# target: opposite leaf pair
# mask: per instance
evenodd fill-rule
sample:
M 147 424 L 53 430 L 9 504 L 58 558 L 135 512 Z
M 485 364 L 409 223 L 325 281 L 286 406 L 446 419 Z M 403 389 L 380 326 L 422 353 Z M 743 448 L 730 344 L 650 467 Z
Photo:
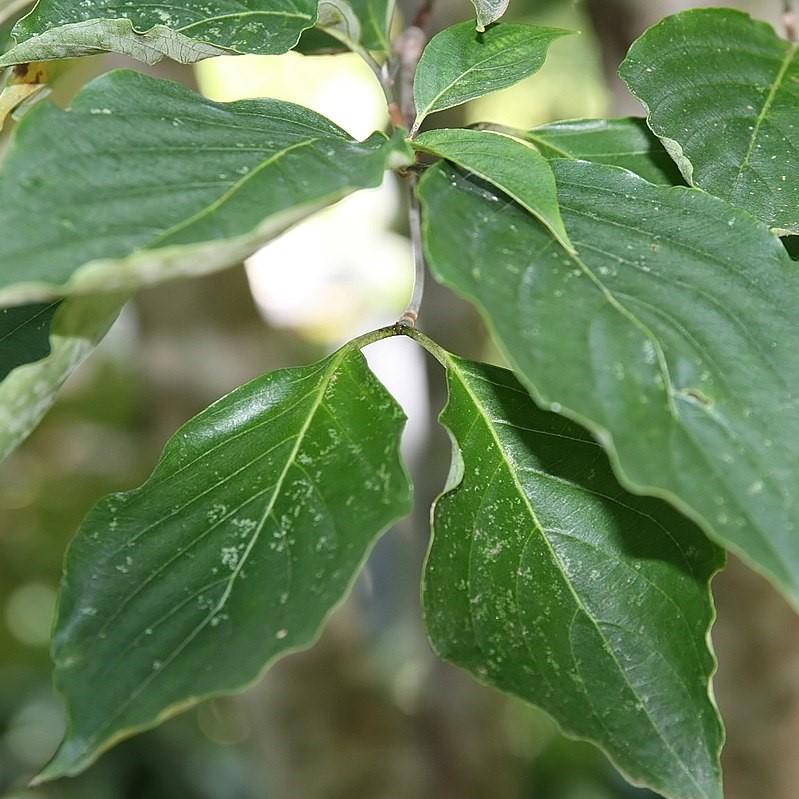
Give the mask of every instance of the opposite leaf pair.
M 550 710 L 567 732 L 599 743 L 631 779 L 684 796 L 716 795 L 721 728 L 707 692 L 713 661 L 705 642 L 712 614 L 707 581 L 722 563 L 721 554 L 692 524 L 659 500 L 635 497 L 620 488 L 600 447 L 575 425 L 537 409 L 510 372 L 454 358 L 415 331 L 399 327 L 367 334 L 316 365 L 279 371 L 242 386 L 188 423 L 171 438 L 153 475 L 139 490 L 105 498 L 86 519 L 67 559 L 54 647 L 57 683 L 71 710 L 69 736 L 40 778 L 76 773 L 119 738 L 154 724 L 204 698 L 246 686 L 275 657 L 312 641 L 326 615 L 345 593 L 377 535 L 409 510 L 410 488 L 397 454 L 402 413 L 367 369 L 358 348 L 377 338 L 406 333 L 432 351 L 447 371 L 450 401 L 442 417 L 458 444 L 446 493 L 436 504 L 432 545 L 423 588 L 428 629 L 437 651 L 485 680 Z M 628 741 L 642 738 L 649 743 L 631 748 Z

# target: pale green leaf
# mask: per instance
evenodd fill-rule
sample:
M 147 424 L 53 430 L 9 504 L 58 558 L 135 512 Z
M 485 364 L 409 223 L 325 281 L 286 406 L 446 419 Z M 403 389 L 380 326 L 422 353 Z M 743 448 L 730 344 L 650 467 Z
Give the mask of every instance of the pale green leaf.
M 440 655 L 471 671 L 479 679 L 546 709 L 567 734 L 592 741 L 603 749 L 631 781 L 677 799 L 721 799 L 719 752 L 724 734 L 708 687 L 715 664 L 707 640 L 714 614 L 708 580 L 723 564 L 723 554 L 697 527 L 661 500 L 630 495 L 616 482 L 604 451 L 579 426 L 538 409 L 510 371 L 446 356 L 449 400 L 441 418 L 453 436 L 455 465 L 446 493 L 436 503 L 433 518 L 433 539 L 426 567 L 424 590 L 425 619 L 434 646 Z
M 238 264 L 273 236 L 306 215 L 356 189 L 380 185 L 387 166 L 411 161 L 406 145 L 377 132 L 360 144 L 325 118 L 305 108 L 276 100 L 250 100 L 225 104 L 210 101 L 178 85 L 126 70 L 106 74 L 84 87 L 67 112 L 45 102 L 29 112 L 16 129 L 16 137 L 0 169 L 0 303 L 20 304 L 65 293 L 126 290 L 176 277 L 202 273 Z
M 352 43 L 357 46 L 361 39 L 361 26 L 360 21 L 349 3 L 344 0 L 319 0 L 317 27 L 329 33 L 338 40 Z
M 471 0 L 476 12 L 476 28 L 478 32 L 483 32 L 488 26 L 501 18 L 505 13 L 509 5 L 509 0 Z
M 0 381 L 4 380 L 12 370 L 23 364 L 39 360 L 50 353 L 49 333 L 51 320 L 58 304 L 53 302 L 0 309 Z
M 464 103 L 470 100 L 510 86 L 539 70 L 544 63 L 549 46 L 556 39 L 571 33 L 567 30 L 537 26 L 499 23 L 482 32 L 475 31 L 472 21 L 468 21 L 447 28 L 433 37 L 426 47 L 419 62 L 414 84 L 414 98 L 417 114 L 414 130 L 418 129 L 425 117 L 431 113 Z
M 557 239 L 567 250 L 574 251 L 562 222 L 558 205 L 555 180 L 546 158 L 530 146 L 514 138 L 494 131 L 465 129 L 438 129 L 423 133 L 414 140 L 414 147 L 453 162 L 489 182 L 520 204 L 546 225 Z
M 60 303 L 49 325 L 49 354 L 40 360 L 17 367 L 0 382 L 0 462 L 31 433 L 53 403 L 61 386 L 69 376 L 93 351 L 116 317 L 126 297 L 118 295 L 105 294 L 70 298 Z M 43 316 L 49 315 L 52 310 L 45 310 Z M 38 343 L 44 351 L 44 341 Z M 4 312 L 0 309 L 0 319 Z
M 40 0 L 33 11 L 17 23 L 13 32 L 17 45 L 0 58 L 0 66 L 35 61 L 74 57 L 106 52 L 123 54 L 151 64 L 167 57 L 182 63 L 189 63 L 217 55 L 236 53 L 272 54 L 286 52 L 296 44 L 302 32 L 314 25 L 317 13 L 316 0 L 215 0 L 199 3 L 195 0 L 180 0 L 137 4 L 133 2 L 121 4 L 115 0 Z
M 385 55 L 390 53 L 389 29 L 394 3 L 390 0 L 335 0 L 336 5 L 349 7 L 349 13 L 345 10 L 345 16 L 353 15 L 357 22 L 357 37 L 352 37 L 352 29 L 356 26 L 350 26 L 350 40 L 366 50 Z M 303 53 L 336 52 L 346 48 L 341 41 L 328 35 L 318 27 L 322 17 L 323 7 L 320 2 L 319 14 L 320 18 L 316 27 L 304 32 L 296 49 Z
M 151 478 L 137 490 L 104 498 L 88 515 L 67 554 L 52 649 L 57 687 L 68 702 L 69 728 L 64 742 L 39 779 L 78 773 L 117 740 L 154 725 L 209 696 L 236 691 L 251 683 L 276 658 L 313 642 L 330 610 L 343 598 L 378 534 L 409 510 L 410 487 L 397 453 L 404 414 L 369 371 L 360 352 L 349 345 L 318 364 L 273 372 L 240 387 L 191 420 L 170 439 Z
M 584 119 L 556 122 L 525 132 L 524 137 L 534 144 L 546 158 L 571 158 L 619 166 L 634 172 L 650 182 L 669 185 L 679 185 L 683 183 L 681 175 L 675 164 L 659 140 L 649 129 L 643 119 L 629 117 L 610 119 Z
M 632 47 L 620 70 L 621 76 L 648 111 L 649 124 L 672 155 L 688 182 L 741 206 L 778 231 L 799 233 L 799 59 L 797 47 L 779 38 L 768 24 L 752 20 L 747 14 L 728 9 L 698 9 L 668 17 L 646 32 Z
M 427 257 L 436 276 L 480 307 L 516 373 L 544 407 L 559 411 L 590 427 L 609 451 L 622 481 L 634 490 L 666 497 L 702 525 L 704 530 L 774 580 L 794 603 L 799 604 L 799 487 L 796 454 L 799 449 L 799 359 L 799 272 L 781 242 L 745 212 L 697 189 L 655 186 L 622 169 L 579 161 L 556 160 L 552 162 L 564 224 L 579 254 L 573 257 L 554 244 L 551 234 L 523 209 L 469 178 L 441 165 L 431 168 L 421 182 Z M 477 226 L 481 235 L 463 235 Z

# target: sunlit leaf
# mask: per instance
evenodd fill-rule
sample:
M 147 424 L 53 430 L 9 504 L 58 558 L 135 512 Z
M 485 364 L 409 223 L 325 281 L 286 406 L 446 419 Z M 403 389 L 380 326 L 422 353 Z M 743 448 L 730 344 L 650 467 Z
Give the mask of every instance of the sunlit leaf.
M 579 254 L 573 257 L 554 244 L 551 234 L 526 211 L 466 176 L 439 165 L 428 170 L 420 185 L 426 223 L 426 251 L 436 276 L 480 307 L 516 373 L 543 406 L 561 412 L 587 425 L 607 448 L 626 486 L 667 498 L 701 524 L 703 529 L 770 577 L 799 605 L 799 507 L 796 456 L 799 446 L 799 366 L 799 272 L 780 241 L 750 215 L 699 190 L 651 185 L 626 170 L 562 158 L 552 162 L 564 224 Z M 477 227 L 481 235 L 464 235 Z
M 185 63 L 191 63 L 212 56 L 235 53 L 269 54 L 286 52 L 296 44 L 303 30 L 312 27 L 316 19 L 317 7 L 315 0 L 217 0 L 199 3 L 195 0 L 143 3 L 128 2 L 120 4 L 114 0 L 40 0 L 33 11 L 17 23 L 13 32 L 17 45 L 0 58 L 0 66 L 28 62 L 89 55 L 106 51 L 126 55 L 152 64 L 166 57 Z
M 567 250 L 573 250 L 562 222 L 558 205 L 555 180 L 546 158 L 530 146 L 510 136 L 487 130 L 455 129 L 439 129 L 423 133 L 417 137 L 414 143 L 417 148 L 449 160 L 491 183 L 528 210 L 545 224 Z
M 266 241 L 306 215 L 356 189 L 380 185 L 387 165 L 411 161 L 405 145 L 378 132 L 360 144 L 324 117 L 302 107 L 271 99 L 216 104 L 178 85 L 126 70 L 102 75 L 83 89 L 66 112 L 46 102 L 31 110 L 17 127 L 15 140 L 0 170 L 0 302 L 19 304 L 63 293 L 124 290 L 189 274 L 198 274 L 238 264 Z
M 796 46 L 780 39 L 769 25 L 752 20 L 748 15 L 729 9 L 699 9 L 666 18 L 648 31 L 633 45 L 619 73 L 648 110 L 649 123 L 674 158 L 688 182 L 743 207 L 778 231 L 799 233 L 799 57 Z
M 544 63 L 549 46 L 556 39 L 572 32 L 566 30 L 546 27 L 499 23 L 482 33 L 475 31 L 473 23 L 469 21 L 446 28 L 431 39 L 421 56 L 414 82 L 414 98 L 417 114 L 414 129 L 418 128 L 427 115 L 510 86 L 539 70 Z
M 650 182 L 669 185 L 680 185 L 684 182 L 674 162 L 659 140 L 649 129 L 643 119 L 629 117 L 612 119 L 585 119 L 557 122 L 542 126 L 525 133 L 525 137 L 537 147 L 543 155 L 549 158 L 571 158 L 619 166 L 634 172 Z
M 597 743 L 632 781 L 679 799 L 721 799 L 719 755 L 723 730 L 708 689 L 715 662 L 706 642 L 713 612 L 708 582 L 723 561 L 722 554 L 693 524 L 662 501 L 629 494 L 616 482 L 604 451 L 584 431 L 564 418 L 539 410 L 511 372 L 447 356 L 449 402 L 441 417 L 457 447 L 447 492 L 435 503 L 433 539 L 426 567 L 424 601 L 427 626 L 436 651 L 486 682 L 541 706 L 554 717 L 566 733 Z
M 137 490 L 104 498 L 87 516 L 67 555 L 53 644 L 56 684 L 68 703 L 69 727 L 64 743 L 39 779 L 48 779 L 79 772 L 119 739 L 154 725 L 209 696 L 238 690 L 249 684 L 277 657 L 312 643 L 329 611 L 343 598 L 377 535 L 409 510 L 410 486 L 397 454 L 404 415 L 367 368 L 360 352 L 349 345 L 318 364 L 273 372 L 240 387 L 191 420 L 172 437 L 150 479 Z

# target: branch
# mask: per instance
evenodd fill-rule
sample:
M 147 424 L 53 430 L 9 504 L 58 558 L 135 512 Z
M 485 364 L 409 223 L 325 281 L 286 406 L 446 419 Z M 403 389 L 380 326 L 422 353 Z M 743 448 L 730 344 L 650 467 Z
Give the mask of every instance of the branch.
M 414 264 L 414 284 L 411 298 L 399 321 L 402 326 L 414 327 L 418 318 L 424 292 L 425 273 L 426 269 L 423 248 L 421 225 L 421 213 L 418 198 L 416 192 L 417 176 L 415 172 L 408 172 L 409 204 L 409 221 Z
M 413 98 L 413 86 L 417 65 L 425 45 L 427 37 L 424 31 L 419 26 L 409 26 L 396 39 L 393 47 L 396 60 L 396 78 L 397 92 L 400 99 L 399 109 L 402 117 L 402 125 L 409 130 L 412 126 L 416 113 Z
M 797 19 L 794 4 L 794 0 L 783 0 L 783 8 L 782 19 L 786 38 L 791 42 L 797 42 Z

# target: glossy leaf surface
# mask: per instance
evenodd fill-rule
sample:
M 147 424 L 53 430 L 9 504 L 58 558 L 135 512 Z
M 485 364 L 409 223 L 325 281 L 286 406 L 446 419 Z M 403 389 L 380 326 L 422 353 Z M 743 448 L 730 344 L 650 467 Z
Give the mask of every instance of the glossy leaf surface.
M 116 71 L 98 78 L 83 89 L 67 112 L 45 102 L 30 111 L 18 126 L 13 146 L 0 166 L 0 226 L 6 232 L 0 242 L 0 301 L 16 304 L 63 293 L 128 289 L 189 274 L 199 274 L 238 264 L 274 235 L 311 212 L 356 189 L 379 185 L 393 156 L 409 160 L 405 146 L 376 133 L 360 144 L 324 117 L 299 106 L 271 99 L 216 104 L 178 85 L 128 71 Z
M 410 486 L 397 454 L 404 415 L 369 371 L 360 352 L 349 345 L 318 364 L 269 373 L 237 389 L 188 422 L 170 439 L 151 478 L 137 490 L 104 498 L 88 515 L 67 555 L 52 650 L 57 686 L 68 704 L 69 728 L 65 741 L 41 776 L 42 780 L 79 772 L 117 740 L 155 724 L 209 696 L 238 690 L 249 684 L 277 657 L 312 642 L 329 612 L 343 598 L 377 535 L 409 510 Z
M 448 160 L 462 167 L 492 184 L 516 201 L 544 223 L 567 250 L 573 250 L 560 215 L 554 176 L 545 157 L 528 145 L 507 135 L 486 130 L 456 129 L 438 129 L 423 133 L 415 139 L 414 144 L 417 148 Z
M 567 733 L 597 743 L 631 780 L 678 799 L 720 799 L 721 724 L 708 690 L 715 662 L 706 642 L 714 614 L 708 582 L 723 561 L 722 553 L 696 526 L 660 500 L 631 495 L 617 484 L 603 449 L 574 423 L 538 409 L 510 371 L 448 357 L 449 402 L 441 418 L 455 439 L 455 463 L 445 494 L 435 503 L 433 540 L 426 568 L 424 602 L 427 626 L 436 651 L 486 682 L 545 708 Z
M 744 208 L 776 230 L 799 233 L 799 57 L 797 47 L 779 38 L 770 26 L 732 9 L 702 9 L 684 12 L 665 19 L 646 32 L 632 47 L 619 73 L 647 109 L 650 126 L 671 153 L 688 182 Z
M 167 57 L 182 63 L 190 63 L 212 56 L 235 53 L 269 54 L 286 52 L 296 44 L 303 30 L 312 27 L 316 19 L 317 7 L 315 0 L 176 0 L 172 2 L 137 3 L 133 2 L 120 3 L 114 0 L 39 0 L 34 10 L 16 24 L 13 33 L 17 44 L 0 59 L 0 65 L 91 55 L 100 52 L 112 52 L 126 55 L 151 64 Z
M 434 36 L 425 48 L 419 63 L 414 82 L 414 98 L 417 114 L 415 129 L 431 113 L 462 104 L 470 100 L 510 86 L 539 70 L 544 63 L 549 46 L 556 39 L 572 33 L 563 29 L 502 23 L 493 26 L 482 33 L 475 31 L 473 23 L 469 21 L 449 27 Z
M 706 531 L 770 577 L 799 605 L 799 488 L 796 453 L 799 448 L 799 350 L 795 345 L 799 319 L 799 272 L 780 241 L 745 212 L 694 188 L 653 186 L 626 170 L 578 161 L 553 160 L 563 221 L 579 255 L 572 257 L 555 245 L 550 233 L 526 211 L 469 178 L 439 166 L 428 171 L 421 183 L 428 259 L 437 277 L 480 307 L 517 375 L 543 405 L 585 423 L 610 451 L 619 475 L 629 488 L 666 497 L 700 523 Z
M 623 167 L 639 175 L 650 182 L 668 185 L 681 185 L 684 181 L 674 162 L 659 140 L 649 129 L 644 119 L 629 118 L 568 120 L 541 126 L 526 133 L 525 137 L 536 146 L 543 155 L 549 158 L 567 158 L 583 160 Z

